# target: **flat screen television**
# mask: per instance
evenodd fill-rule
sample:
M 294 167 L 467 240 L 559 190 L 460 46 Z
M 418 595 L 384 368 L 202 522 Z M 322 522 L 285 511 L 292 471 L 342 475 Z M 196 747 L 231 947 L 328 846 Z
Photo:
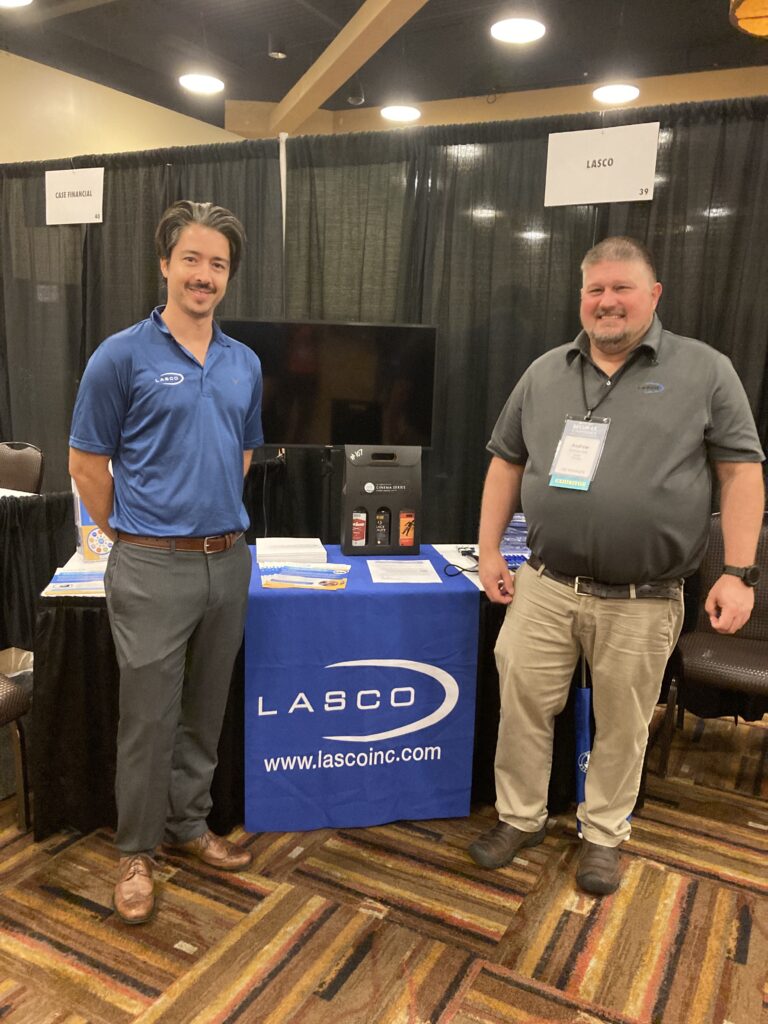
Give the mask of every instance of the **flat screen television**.
M 412 445 L 431 446 L 435 363 L 436 331 L 435 326 L 346 323 L 240 320 L 228 319 L 219 321 L 223 332 L 249 346 L 261 359 L 264 385 L 262 413 L 265 444 L 272 446 Z

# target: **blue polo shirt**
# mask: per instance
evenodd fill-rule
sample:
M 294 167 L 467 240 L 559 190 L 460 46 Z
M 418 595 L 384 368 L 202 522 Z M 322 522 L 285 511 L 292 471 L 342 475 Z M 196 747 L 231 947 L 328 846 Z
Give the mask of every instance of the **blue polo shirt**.
M 83 374 L 75 405 L 69 442 L 72 448 L 111 457 L 115 492 L 110 527 L 129 533 L 154 536 L 204 536 L 245 529 L 249 520 L 243 504 L 243 452 L 263 445 L 261 422 L 262 374 L 258 357 L 249 348 L 223 334 L 215 322 L 204 366 L 174 339 L 160 315 L 164 307 L 157 307 L 147 319 L 106 339 L 94 352 Z

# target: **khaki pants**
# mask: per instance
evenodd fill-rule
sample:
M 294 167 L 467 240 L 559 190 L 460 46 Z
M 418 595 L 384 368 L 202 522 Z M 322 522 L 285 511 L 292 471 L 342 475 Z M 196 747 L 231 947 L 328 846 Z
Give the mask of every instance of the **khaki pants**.
M 679 599 L 603 599 L 575 594 L 573 587 L 551 580 L 525 565 L 516 573 L 515 598 L 509 607 L 495 649 L 501 689 L 501 716 L 495 765 L 497 808 L 500 820 L 526 831 L 538 831 L 547 820 L 546 798 L 551 767 L 554 718 L 564 707 L 579 655 L 583 650 L 591 670 L 596 731 L 586 779 L 585 801 L 577 808 L 585 839 L 602 846 L 616 846 L 630 836 L 628 820 L 637 798 L 650 721 L 658 698 L 666 664 L 678 638 L 683 618 L 682 592 Z

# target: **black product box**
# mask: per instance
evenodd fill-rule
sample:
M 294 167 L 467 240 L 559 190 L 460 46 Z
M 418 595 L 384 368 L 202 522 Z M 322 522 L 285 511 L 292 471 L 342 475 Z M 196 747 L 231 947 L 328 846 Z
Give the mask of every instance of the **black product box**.
M 342 497 L 341 548 L 344 555 L 403 555 L 419 553 L 421 532 L 421 448 L 417 446 L 365 446 L 345 445 L 344 479 Z

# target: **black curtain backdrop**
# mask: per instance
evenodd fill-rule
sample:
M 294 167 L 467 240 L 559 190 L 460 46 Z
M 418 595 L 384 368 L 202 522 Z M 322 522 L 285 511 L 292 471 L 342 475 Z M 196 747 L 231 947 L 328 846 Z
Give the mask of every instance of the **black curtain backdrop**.
M 767 98 L 477 125 L 402 129 L 394 132 L 289 139 L 286 246 L 286 303 L 289 317 L 432 323 L 439 327 L 434 447 L 424 453 L 424 540 L 472 540 L 476 535 L 479 501 L 487 459 L 484 447 L 501 406 L 524 369 L 542 352 L 570 340 L 578 330 L 579 262 L 590 245 L 608 235 L 628 233 L 646 242 L 654 253 L 665 289 L 659 312 L 668 329 L 700 338 L 731 356 L 750 397 L 764 443 L 768 440 L 768 267 L 766 183 L 768 164 Z M 548 133 L 653 121 L 661 123 L 655 194 L 651 202 L 543 208 Z M 295 525 L 305 526 L 301 511 L 324 505 L 318 456 L 288 451 L 289 479 L 299 495 Z M 330 522 L 339 529 L 335 507 Z
M 0 439 L 29 440 L 44 449 L 46 460 L 44 487 L 47 491 L 70 487 L 67 469 L 69 424 L 77 386 L 88 357 L 105 337 L 143 318 L 163 299 L 164 290 L 154 247 L 154 229 L 165 207 L 180 198 L 213 202 L 232 209 L 245 225 L 249 243 L 244 261 L 219 309 L 220 316 L 276 317 L 282 313 L 282 231 L 278 142 L 270 140 L 100 156 L 86 156 L 64 161 L 10 165 L 0 167 Z M 45 226 L 45 170 L 105 166 L 103 223 L 97 225 Z
M 768 171 L 768 97 L 523 121 L 288 139 L 286 252 L 283 256 L 277 141 L 243 143 L 0 167 L 0 438 L 33 441 L 46 451 L 46 490 L 66 487 L 67 432 L 77 383 L 88 356 L 106 335 L 142 318 L 163 296 L 152 240 L 156 222 L 166 205 L 177 198 L 208 199 L 232 208 L 246 224 L 250 243 L 245 263 L 220 308 L 220 316 L 432 323 L 439 327 L 434 447 L 424 453 L 424 541 L 474 539 L 490 429 L 510 389 L 533 358 L 573 337 L 578 329 L 579 261 L 591 244 L 609 234 L 630 233 L 654 250 L 665 289 L 659 312 L 666 327 L 712 344 L 732 358 L 750 397 L 764 444 L 768 439 L 768 207 L 765 200 Z M 661 124 L 655 195 L 651 202 L 549 208 L 542 206 L 549 132 L 580 130 L 656 120 Z M 257 465 L 248 486 L 255 532 L 319 534 L 328 542 L 338 539 L 341 460 L 336 453 L 329 463 L 319 451 L 288 449 L 286 466 Z M 103 225 L 45 227 L 44 170 L 93 165 L 105 166 L 105 205 Z

